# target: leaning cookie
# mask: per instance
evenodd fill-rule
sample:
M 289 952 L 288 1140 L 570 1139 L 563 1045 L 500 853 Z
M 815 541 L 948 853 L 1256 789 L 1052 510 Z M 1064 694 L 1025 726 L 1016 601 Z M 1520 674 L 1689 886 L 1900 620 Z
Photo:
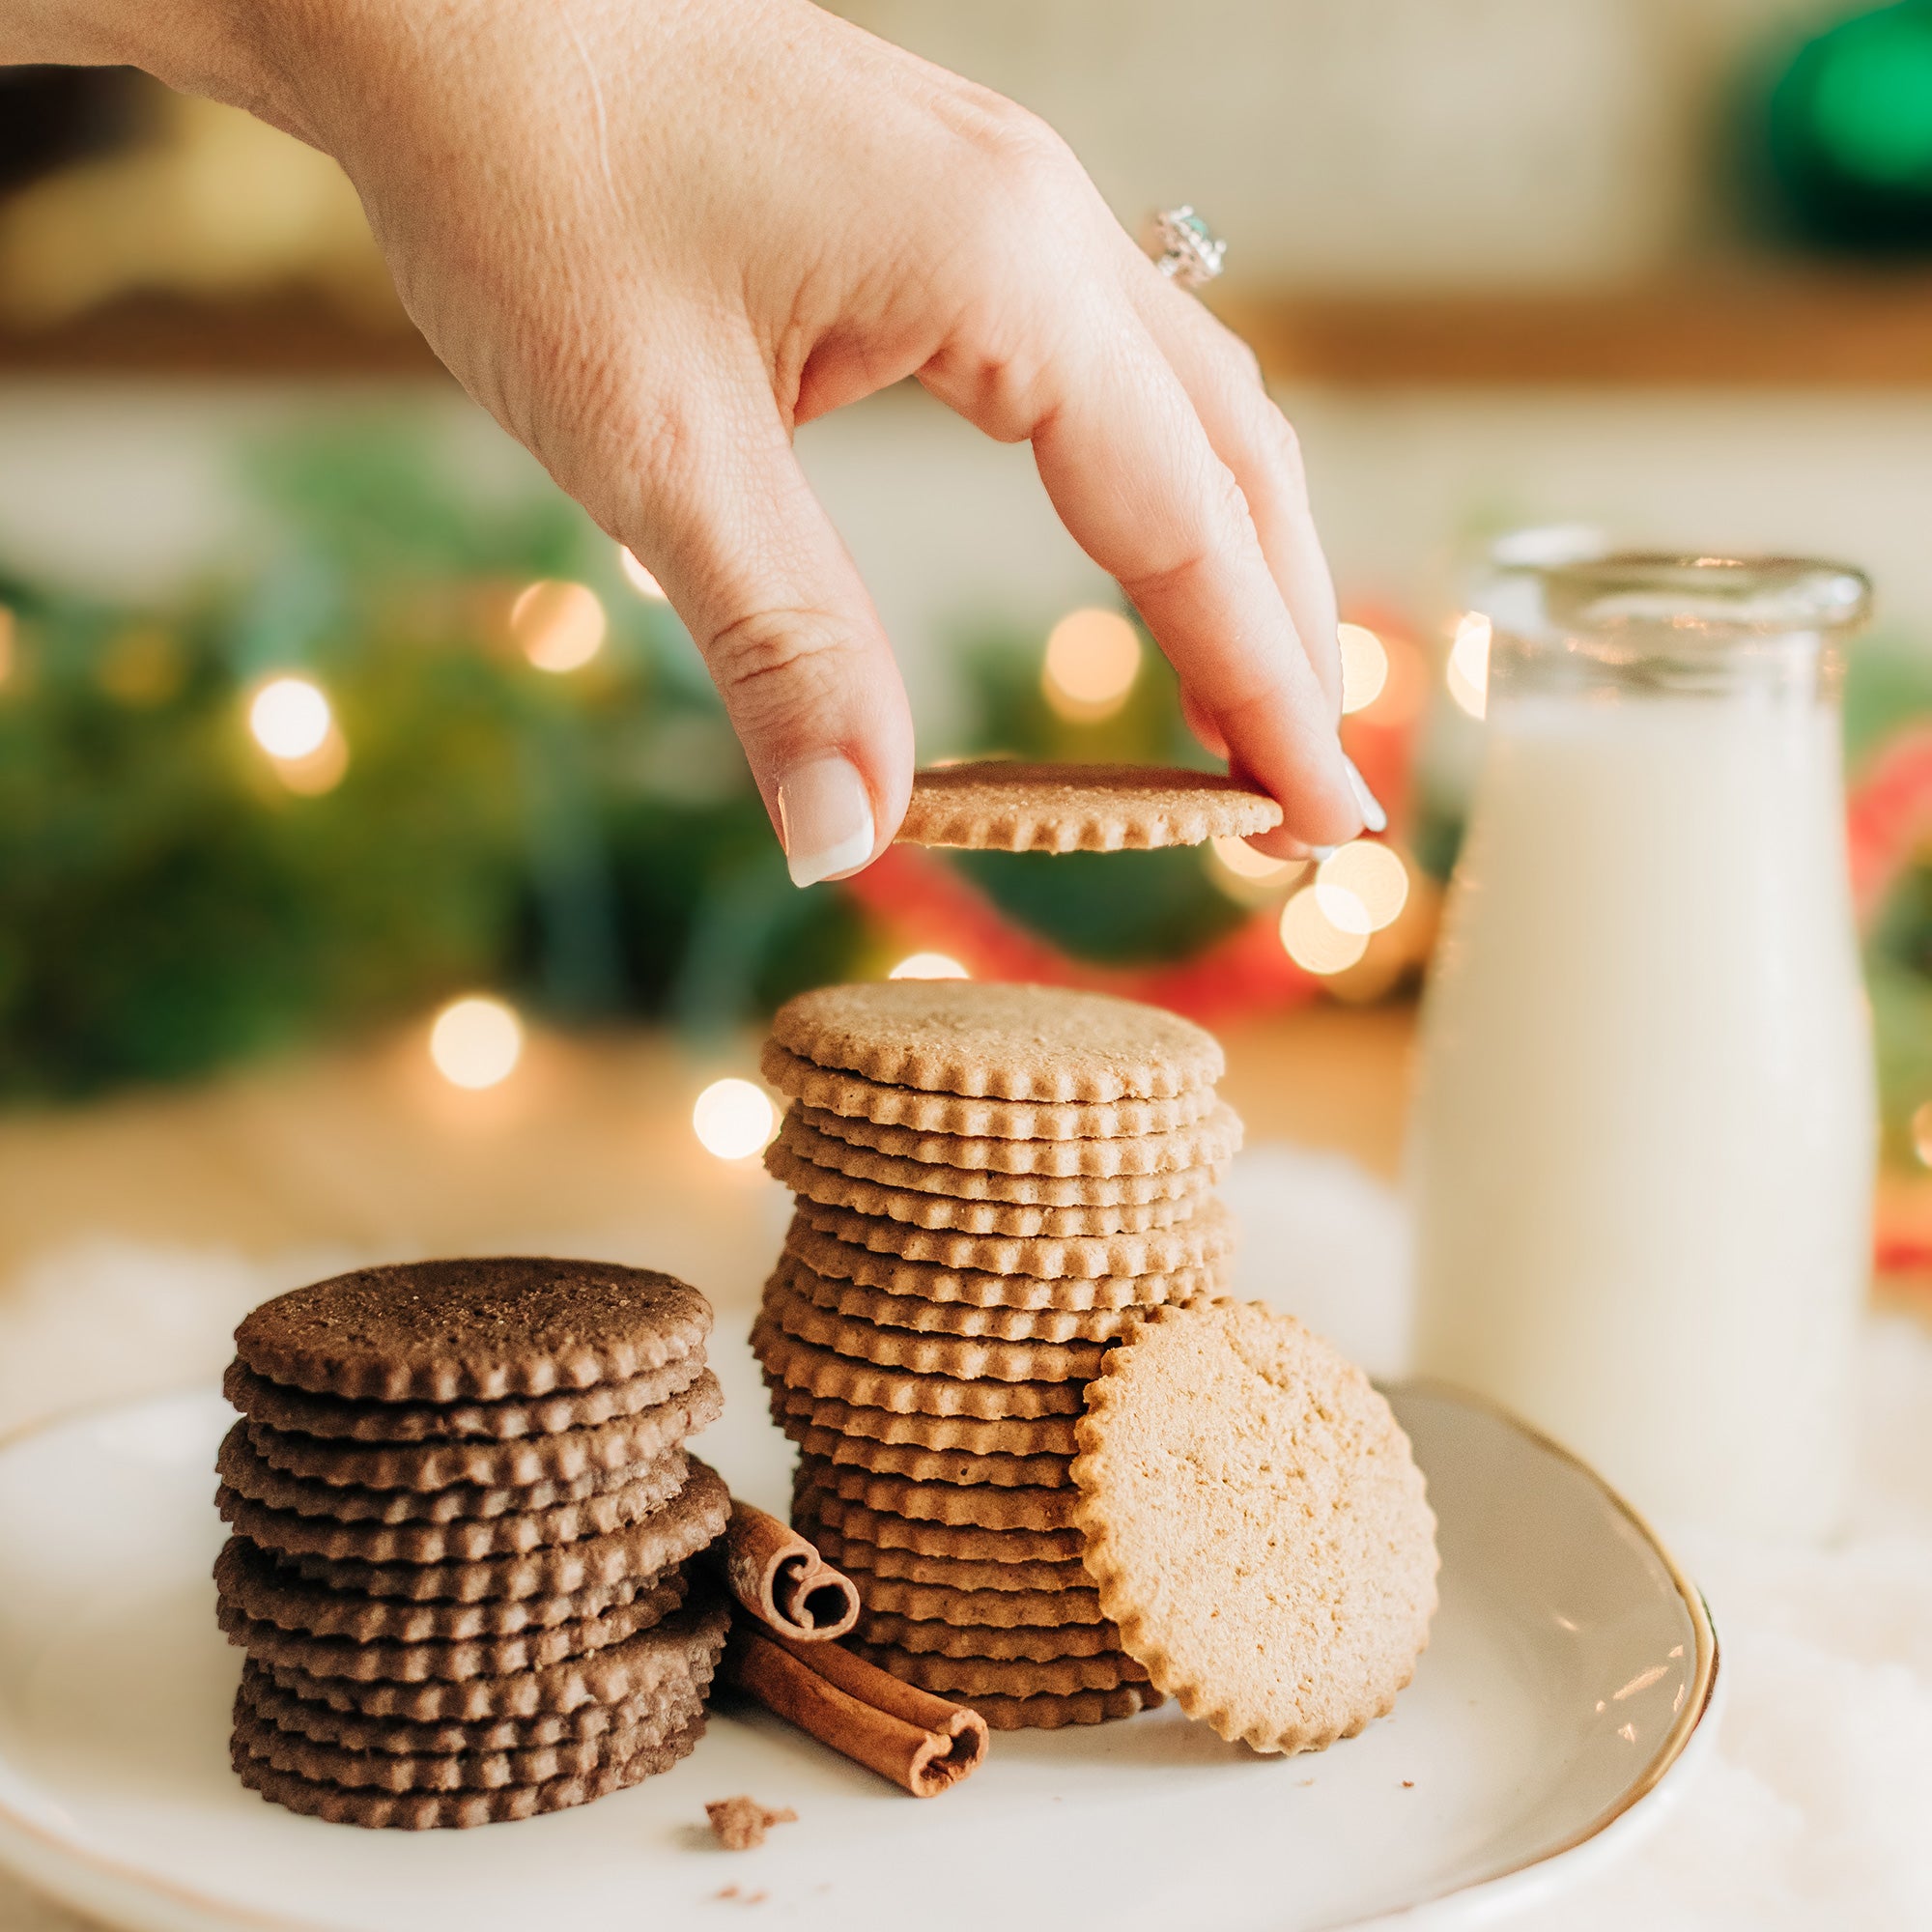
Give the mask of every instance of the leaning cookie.
M 1406 1435 L 1364 1374 L 1289 1317 L 1262 1305 L 1227 1302 L 1152 1310 L 1090 1388 L 1073 1472 L 1086 1566 L 1125 1650 L 1147 1665 L 1152 1683 L 1223 1736 L 1266 1752 L 1321 1748 L 1387 1712 L 1411 1677 L 1436 1604 L 1435 1523 Z

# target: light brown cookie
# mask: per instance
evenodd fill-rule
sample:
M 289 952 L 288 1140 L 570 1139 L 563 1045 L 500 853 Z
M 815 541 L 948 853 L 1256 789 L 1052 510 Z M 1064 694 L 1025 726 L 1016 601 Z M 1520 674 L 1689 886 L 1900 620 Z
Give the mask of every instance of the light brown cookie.
M 1202 1194 L 1143 1202 L 1053 1207 L 985 1199 L 969 1199 L 883 1185 L 804 1160 L 776 1142 L 765 1151 L 764 1164 L 773 1177 L 798 1195 L 818 1204 L 887 1218 L 922 1228 L 1010 1236 L 1099 1236 L 1158 1230 L 1194 1215 Z
M 801 1463 L 800 1481 L 826 1492 L 913 1520 L 993 1529 L 1061 1530 L 1072 1527 L 1076 1498 L 1069 1487 L 960 1485 L 833 1463 L 823 1457 L 809 1456 Z
M 864 1595 L 873 1579 L 890 1578 L 908 1582 L 944 1585 L 962 1591 L 1054 1591 L 1090 1586 L 1081 1562 L 988 1561 L 931 1555 L 868 1544 L 822 1527 L 813 1540 L 829 1561 L 850 1572 Z
M 1070 1456 L 1078 1451 L 1074 1416 L 1066 1415 L 1033 1419 L 944 1417 L 869 1408 L 811 1395 L 808 1390 L 785 1389 L 781 1383 L 773 1392 L 773 1417 L 793 1436 L 811 1427 L 884 1443 L 907 1443 L 928 1448 L 1000 1454 L 1046 1453 Z
M 1027 1418 L 1077 1414 L 1082 1406 L 1081 1385 L 1070 1382 L 1011 1382 L 969 1380 L 883 1367 L 842 1356 L 787 1335 L 762 1313 L 751 1330 L 752 1349 L 765 1370 L 787 1386 L 807 1389 L 811 1395 L 901 1413 Z
M 718 1418 L 724 1404 L 716 1377 L 706 1369 L 684 1392 L 651 1408 L 587 1428 L 505 1441 L 469 1441 L 396 1444 L 333 1441 L 279 1432 L 258 1422 L 245 1423 L 248 1440 L 262 1459 L 288 1474 L 334 1486 L 427 1491 L 455 1485 L 499 1487 L 533 1484 L 556 1477 L 570 1478 L 591 1470 L 614 1470 L 655 1458 Z
M 966 1096 L 1065 1104 L 1169 1097 L 1218 1081 L 1226 1060 L 1213 1035 L 1166 1009 L 1100 993 L 1066 988 L 964 980 L 892 980 L 815 988 L 789 999 L 774 1016 L 770 1037 L 791 1054 L 821 1067 L 853 1073 L 877 1084 Z
M 237 1353 L 247 1368 L 272 1381 L 359 1401 L 448 1403 L 545 1394 L 632 1378 L 701 1349 L 712 1323 L 710 1305 L 696 1290 L 664 1274 L 587 1261 L 513 1257 L 425 1262 L 356 1270 L 274 1297 L 245 1317 L 236 1332 Z
M 233 1735 L 250 1756 L 275 1769 L 320 1783 L 396 1794 L 503 1790 L 593 1775 L 701 1721 L 703 1703 L 692 1692 L 665 1702 L 661 1711 L 635 1723 L 582 1738 L 514 1749 L 436 1754 L 410 1754 L 352 1749 L 316 1741 L 279 1726 L 254 1709 L 245 1690 L 237 1693 Z
M 1089 1379 L 1099 1372 L 1108 1345 L 1094 1342 L 1053 1343 L 1006 1341 L 888 1327 L 826 1311 L 792 1289 L 781 1274 L 773 1277 L 764 1291 L 763 1311 L 787 1335 L 846 1359 L 863 1360 L 878 1366 L 968 1382 L 1044 1383 Z
M 1037 1695 L 1065 1696 L 1083 1690 L 1111 1690 L 1124 1684 L 1146 1682 L 1145 1667 L 1118 1651 L 1045 1661 L 957 1656 L 852 1641 L 853 1652 L 906 1683 L 947 1697 L 1001 1695 L 1021 1699 Z
M 1122 851 L 1197 844 L 1218 837 L 1249 837 L 1281 824 L 1282 809 L 1272 797 L 1223 773 L 1115 764 L 1032 764 L 986 759 L 919 771 L 896 839 L 901 842 L 1018 852 Z
M 612 1705 L 583 1704 L 572 1713 L 488 1719 L 470 1723 L 448 1721 L 417 1723 L 403 1719 L 364 1716 L 323 1701 L 300 1698 L 281 1689 L 263 1666 L 245 1660 L 239 1695 L 249 1710 L 287 1733 L 357 1753 L 384 1753 L 412 1758 L 527 1751 L 578 1742 L 658 1720 L 666 1715 L 699 1711 L 712 1670 L 712 1657 L 698 1652 L 684 1676 L 670 1675 L 653 1690 Z
M 1436 1602 L 1435 1525 L 1406 1438 L 1367 1377 L 1289 1317 L 1258 1303 L 1227 1302 L 1156 1312 L 1091 1387 L 1076 1470 L 1088 1568 L 1126 1650 L 1148 1665 L 1152 1681 L 1223 1736 L 1266 1752 L 1322 1747 L 1388 1711 L 1414 1671 Z
M 795 1107 L 788 1109 L 774 1146 L 799 1161 L 886 1188 L 958 1201 L 1060 1208 L 1134 1205 L 1197 1198 L 1218 1183 L 1226 1164 L 1209 1162 L 1154 1172 L 1105 1176 L 1013 1173 L 929 1163 L 894 1156 L 819 1130 Z M 1006 1148 L 1033 1143 L 989 1143 Z M 1048 1146 L 1070 1147 L 1080 1143 L 1044 1143 Z
M 413 1723 L 479 1723 L 558 1717 L 588 1723 L 591 1707 L 611 1707 L 657 1695 L 665 1685 L 710 1681 L 729 1623 L 728 1604 L 708 1597 L 624 1640 L 544 1666 L 492 1677 L 401 1681 L 319 1674 L 295 1662 L 264 1661 L 275 1684 L 291 1695 L 372 1719 L 399 1719 Z
M 650 1463 L 632 1465 L 642 1472 L 637 1481 L 602 1494 L 529 1513 L 446 1522 L 342 1522 L 324 1517 L 272 1508 L 238 1494 L 224 1484 L 216 1492 L 216 1509 L 238 1533 L 290 1560 L 314 1557 L 369 1564 L 440 1564 L 472 1562 L 498 1556 L 520 1554 L 606 1534 L 640 1520 L 663 1506 L 683 1488 L 689 1471 L 685 1452 L 678 1450 Z
M 328 1590 L 379 1598 L 470 1604 L 526 1597 L 560 1597 L 610 1585 L 624 1578 L 656 1575 L 689 1559 L 722 1535 L 729 1519 L 730 1495 L 721 1476 L 694 1457 L 686 1484 L 659 1509 L 603 1534 L 526 1551 L 443 1563 L 373 1563 L 310 1554 L 295 1556 L 290 1568 Z
M 821 1309 L 884 1327 L 907 1329 L 919 1333 L 1056 1343 L 1111 1341 L 1118 1338 L 1132 1319 L 1131 1310 L 1084 1310 L 987 1308 L 965 1302 L 928 1301 L 917 1295 L 895 1294 L 850 1281 L 819 1275 L 796 1256 L 781 1255 L 778 1276 L 795 1293 Z
M 872 1576 L 863 1585 L 862 1598 L 866 1611 L 896 1613 L 917 1620 L 998 1627 L 1026 1625 L 1041 1628 L 1107 1622 L 1093 1589 L 1068 1588 L 1046 1591 L 966 1590 L 948 1585 L 919 1583 Z
M 1047 1454 L 1003 1454 L 927 1449 L 917 1445 L 883 1444 L 808 1425 L 799 1428 L 792 1438 L 806 1455 L 879 1474 L 905 1475 L 920 1482 L 963 1486 L 989 1485 L 1006 1488 L 1063 1488 L 1070 1486 L 1069 1458 Z
M 1234 1237 L 1232 1219 L 1218 1200 L 1211 1198 L 1188 1219 L 1162 1230 L 1101 1236 L 1022 1237 L 933 1231 L 802 1200 L 797 1214 L 814 1230 L 845 1242 L 946 1269 L 1044 1278 L 1139 1276 L 1211 1265 L 1231 1249 Z
M 1208 1118 L 1218 1104 L 1212 1085 L 1205 1085 L 1167 1097 L 1122 1099 L 1106 1102 L 1040 1102 L 967 1096 L 878 1083 L 849 1072 L 819 1066 L 769 1039 L 761 1052 L 760 1069 L 773 1088 L 806 1106 L 926 1132 L 1024 1141 L 1163 1134 Z
M 312 1636 L 246 1616 L 230 1599 L 217 1598 L 217 1623 L 229 1640 L 265 1664 L 291 1666 L 314 1677 L 412 1684 L 431 1679 L 457 1682 L 532 1672 L 618 1642 L 660 1621 L 681 1603 L 686 1585 L 682 1575 L 672 1572 L 629 1602 L 590 1617 L 512 1634 L 447 1641 L 392 1642 Z
M 1013 1178 L 1099 1178 L 1159 1175 L 1211 1166 L 1227 1161 L 1241 1147 L 1242 1122 L 1232 1108 L 1217 1098 L 1201 1119 L 1159 1132 L 1044 1138 L 974 1136 L 879 1122 L 861 1115 L 798 1104 L 789 1115 L 820 1137 L 918 1166 Z
M 1107 1691 L 1088 1690 L 1062 1696 L 1040 1694 L 1021 1699 L 998 1695 L 976 1695 L 960 1699 L 983 1718 L 991 1730 L 1054 1729 L 1090 1725 L 1129 1717 L 1158 1707 L 1165 1698 L 1150 1685 L 1125 1685 Z
M 817 1231 L 802 1214 L 796 1214 L 785 1236 L 784 1250 L 823 1275 L 848 1280 L 888 1293 L 981 1307 L 1069 1310 L 1121 1309 L 1215 1293 L 1220 1279 L 1216 1267 L 1206 1265 L 1139 1275 L 1050 1278 L 946 1267 L 883 1252 Z
M 269 1381 L 236 1359 L 224 1374 L 223 1394 L 244 1415 L 277 1429 L 328 1438 L 398 1443 L 473 1438 L 499 1440 L 563 1432 L 631 1415 L 662 1403 L 688 1387 L 704 1368 L 702 1350 L 695 1350 L 659 1368 L 630 1378 L 544 1396 L 446 1404 L 376 1403 L 321 1395 Z
M 972 1560 L 1061 1562 L 1079 1559 L 1084 1543 L 1079 1530 L 993 1529 L 924 1521 L 874 1509 L 815 1487 L 808 1479 L 794 1491 L 794 1520 L 880 1547 Z
M 885 1645 L 902 1652 L 954 1657 L 1044 1662 L 1119 1652 L 1119 1633 L 1112 1624 L 1065 1625 L 1052 1628 L 954 1625 L 933 1620 L 918 1620 L 888 1612 L 863 1613 L 854 1634 L 859 1642 Z
M 401 1794 L 345 1787 L 279 1770 L 253 1754 L 240 1734 L 231 1741 L 231 1759 L 240 1780 L 265 1798 L 291 1810 L 330 1822 L 375 1829 L 462 1829 L 526 1818 L 582 1804 L 643 1781 L 688 1756 L 703 1734 L 702 1717 L 657 1744 L 642 1747 L 626 1757 L 607 1762 L 591 1773 L 560 1777 L 542 1784 L 504 1787 L 498 1790 Z
M 248 1619 L 310 1636 L 400 1644 L 443 1644 L 518 1635 L 591 1619 L 629 1604 L 657 1585 L 662 1573 L 615 1578 L 561 1595 L 465 1603 L 371 1598 L 331 1589 L 279 1571 L 266 1555 L 242 1538 L 231 1538 L 217 1558 L 213 1574 L 221 1603 Z
M 216 1470 L 223 1484 L 237 1494 L 267 1507 L 333 1522 L 397 1526 L 484 1523 L 532 1515 L 565 1505 L 611 1496 L 639 1482 L 669 1480 L 667 1495 L 684 1480 L 683 1450 L 672 1448 L 650 1460 L 608 1469 L 589 1468 L 571 1478 L 556 1477 L 523 1486 L 457 1486 L 436 1491 L 382 1490 L 311 1481 L 286 1473 L 265 1461 L 248 1440 L 246 1421 L 234 1424 L 217 1450 Z

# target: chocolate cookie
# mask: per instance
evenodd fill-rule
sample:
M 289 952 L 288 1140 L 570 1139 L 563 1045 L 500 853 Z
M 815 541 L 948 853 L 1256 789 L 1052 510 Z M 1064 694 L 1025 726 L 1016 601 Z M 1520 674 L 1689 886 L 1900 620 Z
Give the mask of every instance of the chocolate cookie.
M 237 1353 L 247 1368 L 268 1380 L 358 1401 L 448 1403 L 536 1396 L 636 1378 L 701 1349 L 712 1325 L 710 1305 L 698 1292 L 665 1274 L 586 1261 L 514 1257 L 426 1262 L 355 1270 L 275 1297 L 247 1315 L 236 1332 Z

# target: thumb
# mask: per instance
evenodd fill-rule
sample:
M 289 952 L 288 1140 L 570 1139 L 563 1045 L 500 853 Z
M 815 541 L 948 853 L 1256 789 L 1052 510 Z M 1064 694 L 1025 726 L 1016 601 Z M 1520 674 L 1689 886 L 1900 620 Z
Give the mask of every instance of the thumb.
M 810 487 L 776 411 L 751 426 L 728 404 L 717 419 L 667 440 L 672 454 L 654 470 L 630 546 L 653 571 L 705 659 L 784 848 L 791 878 L 800 887 L 859 871 L 882 851 L 903 816 L 911 782 L 914 739 L 904 689 L 878 616 L 847 551 Z

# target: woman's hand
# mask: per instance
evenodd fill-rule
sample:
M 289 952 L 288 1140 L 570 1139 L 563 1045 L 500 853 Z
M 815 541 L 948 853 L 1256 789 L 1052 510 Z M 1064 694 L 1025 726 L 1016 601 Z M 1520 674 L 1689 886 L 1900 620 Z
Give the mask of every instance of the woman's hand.
M 1338 742 L 1337 616 L 1292 429 L 1264 394 L 1250 353 L 1134 247 L 1065 146 L 1035 117 L 797 0 L 25 0 L 57 44 L 10 57 L 123 59 L 247 107 L 336 156 L 355 184 L 411 316 L 464 385 L 662 582 L 708 662 L 800 885 L 860 868 L 889 841 L 908 797 L 914 747 L 902 686 L 866 587 L 795 461 L 793 428 L 909 375 L 993 438 L 1031 440 L 1042 479 L 1070 532 L 1120 582 L 1180 673 L 1189 720 L 1207 744 L 1282 801 L 1286 825 L 1265 843 L 1284 853 L 1352 837 L 1363 819 Z

